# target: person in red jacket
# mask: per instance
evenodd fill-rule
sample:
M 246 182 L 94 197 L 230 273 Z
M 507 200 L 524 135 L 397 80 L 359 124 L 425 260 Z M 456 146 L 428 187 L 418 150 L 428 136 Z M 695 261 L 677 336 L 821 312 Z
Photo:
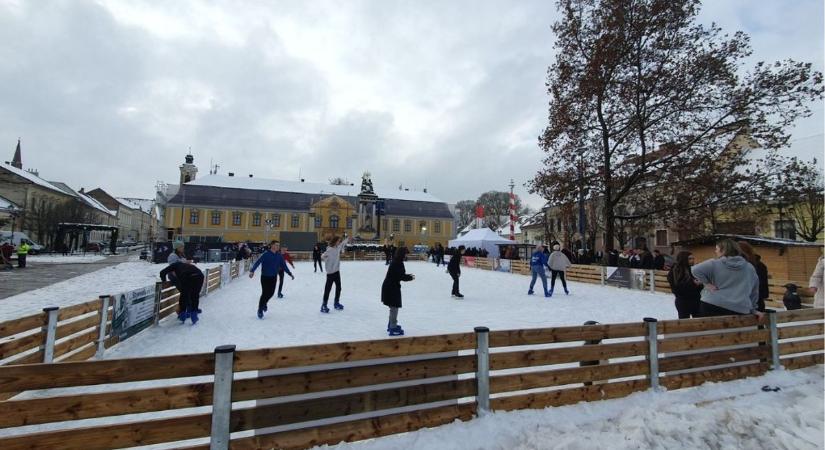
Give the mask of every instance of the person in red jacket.
M 285 262 L 291 266 L 294 270 L 295 268 L 293 261 L 288 251 L 287 246 L 281 246 L 280 252 Z M 277 298 L 283 298 L 282 290 L 283 284 L 285 277 L 285 273 L 282 267 L 278 273 L 278 289 Z

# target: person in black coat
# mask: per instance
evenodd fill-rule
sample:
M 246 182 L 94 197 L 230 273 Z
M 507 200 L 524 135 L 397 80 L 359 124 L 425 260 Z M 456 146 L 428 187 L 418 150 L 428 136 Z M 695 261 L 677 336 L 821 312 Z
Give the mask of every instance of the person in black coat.
M 465 248 L 462 244 L 452 256 L 448 264 L 447 270 L 453 280 L 452 291 L 452 296 L 458 298 L 463 298 L 464 296 L 460 293 L 459 286 L 459 278 L 461 274 L 460 268 L 462 255 L 465 250 Z
M 654 268 L 654 260 L 653 256 L 647 248 L 643 248 L 641 255 L 640 268 L 648 270 Z
M 323 266 L 322 262 L 321 257 L 322 252 L 319 245 L 317 243 L 313 248 L 312 254 L 313 260 L 313 265 L 316 273 L 317 273 L 319 266 L 322 273 L 323 273 Z
M 186 262 L 179 261 L 171 264 L 160 272 L 161 280 L 165 282 L 169 274 L 174 274 L 177 280 L 177 285 L 180 293 L 179 298 L 179 308 L 178 319 L 184 323 L 187 318 L 191 319 L 193 325 L 198 322 L 199 298 L 204 280 L 204 276 L 201 270 L 197 267 Z
M 402 247 L 397 249 L 387 272 L 381 288 L 381 302 L 390 308 L 387 330 L 390 336 L 396 336 L 405 334 L 403 330 L 397 321 L 398 309 L 402 307 L 401 286 L 401 281 L 412 281 L 415 277 L 411 274 L 407 274 L 405 270 L 404 260 L 408 251 L 406 247 Z
M 660 250 L 654 250 L 653 267 L 653 269 L 658 270 L 663 270 L 665 265 L 665 259 L 663 255 L 658 251 Z
M 675 304 L 678 314 L 679 319 L 692 318 L 699 317 L 699 311 L 701 295 L 703 285 L 694 278 L 692 274 L 691 267 L 694 262 L 694 258 L 690 252 L 682 251 L 677 254 L 675 263 L 668 273 L 667 277 L 672 292 L 675 296 Z

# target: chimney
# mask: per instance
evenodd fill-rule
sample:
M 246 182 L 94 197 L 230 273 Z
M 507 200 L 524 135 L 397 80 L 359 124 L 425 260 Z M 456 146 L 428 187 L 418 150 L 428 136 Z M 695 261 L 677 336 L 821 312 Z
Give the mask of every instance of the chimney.
M 233 172 L 229 172 L 228 175 L 230 177 L 234 177 L 234 173 Z

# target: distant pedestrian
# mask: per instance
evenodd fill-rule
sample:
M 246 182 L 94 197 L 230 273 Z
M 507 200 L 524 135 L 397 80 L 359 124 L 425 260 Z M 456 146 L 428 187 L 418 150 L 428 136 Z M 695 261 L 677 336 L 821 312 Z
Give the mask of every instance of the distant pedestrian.
M 460 268 L 462 256 L 465 250 L 465 246 L 461 245 L 453 254 L 448 264 L 447 270 L 453 280 L 451 296 L 457 298 L 465 298 L 460 292 L 459 283 L 459 279 L 461 275 L 461 270 Z
M 335 286 L 334 309 L 343 311 L 344 307 L 340 302 L 341 285 L 340 268 L 340 258 L 346 246 L 351 240 L 345 235 L 345 239 L 341 242 L 339 236 L 333 236 L 326 250 L 322 255 L 322 259 L 326 262 L 326 281 L 324 290 L 323 301 L 320 312 L 329 314 L 328 303 L 329 296 L 333 283 Z
M 675 305 L 679 319 L 693 318 L 700 317 L 700 300 L 703 287 L 702 283 L 695 279 L 691 269 L 695 260 L 694 256 L 689 251 L 682 251 L 677 254 L 675 263 L 668 273 L 667 278 L 671 290 L 675 297 Z
M 174 274 L 176 278 L 179 291 L 179 298 L 178 319 L 183 323 L 188 317 L 194 326 L 199 320 L 199 298 L 204 280 L 203 272 L 197 267 L 187 262 L 178 261 L 169 265 L 159 273 L 161 280 L 165 282 L 170 274 Z
M 405 334 L 403 330 L 397 321 L 398 311 L 402 306 L 401 289 L 401 281 L 405 282 L 414 280 L 414 275 L 406 273 L 404 263 L 405 256 L 408 252 L 407 247 L 402 247 L 397 250 L 389 267 L 382 285 L 381 294 L 381 300 L 383 304 L 389 307 L 389 319 L 387 327 L 387 331 L 390 336 L 397 336 Z
M 279 299 L 284 297 L 282 293 L 283 284 L 285 276 L 285 272 L 283 268 L 279 268 L 277 277 L 278 279 L 278 291 L 277 296 Z M 289 265 L 295 270 L 295 267 L 290 254 L 288 252 L 288 247 L 284 246 L 280 248 L 280 252 L 285 262 Z M 283 266 L 286 267 L 286 264 Z
M 435 248 L 436 260 L 436 266 L 440 268 L 440 265 L 444 264 L 444 247 L 440 244 L 442 243 L 437 243 Z
M 321 258 L 322 253 L 319 244 L 314 245 L 312 253 L 314 270 L 317 274 L 319 267 L 322 273 L 324 272 L 323 268 L 323 264 Z
M 553 246 L 554 250 L 550 255 L 548 263 L 551 273 L 551 286 L 548 297 L 553 295 L 556 278 L 559 277 L 563 286 L 566 295 L 570 295 L 566 283 L 565 272 L 572 264 L 569 259 L 560 249 L 560 245 L 557 244 Z
M 259 299 L 259 303 L 257 313 L 257 318 L 262 319 L 264 314 L 268 309 L 268 302 L 275 292 L 277 274 L 282 268 L 293 280 L 294 278 L 282 256 L 279 252 L 280 246 L 279 241 L 273 239 L 270 243 L 269 249 L 262 253 L 261 255 L 251 268 L 249 274 L 249 278 L 253 278 L 255 271 L 259 265 L 262 267 L 261 280 L 262 293 Z
M 704 317 L 730 315 L 740 315 L 755 314 L 761 321 L 764 315 L 758 310 L 759 280 L 754 268 L 746 259 L 742 257 L 739 245 L 730 239 L 723 239 L 716 244 L 715 251 L 718 258 L 705 261 L 694 266 L 692 272 L 697 279 L 704 284 L 705 288 L 702 292 L 700 307 L 700 314 Z
M 821 255 L 809 281 L 809 287 L 814 293 L 814 308 L 822 308 L 825 304 L 825 298 L 823 288 L 823 279 L 825 279 L 825 266 L 823 263 L 823 258 Z
M 540 278 L 542 283 L 544 296 L 549 298 L 551 294 L 547 291 L 547 277 L 545 271 L 545 267 L 548 266 L 548 256 L 545 254 L 543 245 L 539 244 L 531 256 L 530 265 L 532 278 L 529 286 L 528 295 L 533 295 L 534 291 L 533 291 L 536 280 Z
M 28 252 L 29 254 L 30 246 L 26 242 L 21 240 L 21 242 L 17 249 L 18 263 L 18 268 L 26 268 L 26 263 Z
M 665 259 L 664 257 L 659 250 L 654 250 L 653 253 L 653 269 L 656 270 L 664 270 L 665 264 Z

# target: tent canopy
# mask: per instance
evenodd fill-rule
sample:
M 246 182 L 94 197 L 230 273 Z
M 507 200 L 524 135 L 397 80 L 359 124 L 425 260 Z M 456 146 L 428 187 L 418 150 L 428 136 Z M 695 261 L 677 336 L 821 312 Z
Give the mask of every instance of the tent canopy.
M 464 235 L 448 242 L 448 247 L 458 247 L 463 245 L 467 248 L 472 248 L 485 249 L 490 255 L 497 256 L 499 253 L 498 245 L 503 244 L 516 244 L 516 241 L 511 241 L 500 236 L 494 231 L 485 227 L 480 229 L 474 229 L 468 232 Z

